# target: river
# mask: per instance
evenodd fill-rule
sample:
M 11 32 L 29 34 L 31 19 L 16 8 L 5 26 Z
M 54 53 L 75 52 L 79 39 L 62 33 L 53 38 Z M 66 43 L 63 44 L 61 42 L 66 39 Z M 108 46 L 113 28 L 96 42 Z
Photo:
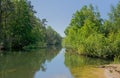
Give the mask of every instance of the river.
M 110 61 L 101 59 L 84 57 L 79 55 L 72 54 L 68 52 L 66 52 L 64 48 L 56 47 L 51 47 L 49 48 L 44 49 L 40 49 L 24 52 L 20 52 L 22 51 L 16 52 L 7 52 L 3 54 L 0 54 L 0 78 L 91 78 L 92 77 L 96 78 L 94 74 L 91 73 L 98 71 L 94 68 L 99 65 L 108 64 L 112 62 Z M 89 76 L 92 75 L 94 76 Z

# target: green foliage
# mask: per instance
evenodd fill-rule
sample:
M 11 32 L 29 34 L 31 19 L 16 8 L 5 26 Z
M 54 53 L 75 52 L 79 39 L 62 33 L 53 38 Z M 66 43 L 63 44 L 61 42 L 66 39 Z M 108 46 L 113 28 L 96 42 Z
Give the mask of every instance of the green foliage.
M 47 40 L 46 40 L 48 45 L 52 45 L 55 44 L 53 45 L 57 44 L 61 44 L 61 39 L 62 39 L 60 35 L 54 30 L 52 30 L 54 29 L 50 27 L 52 26 L 48 26 L 46 30 L 46 34 Z
M 7 50 L 10 49 L 22 49 L 27 46 L 35 45 L 40 47 L 44 46 L 44 47 L 49 43 L 51 39 L 48 37 L 53 37 L 52 42 L 52 44 L 60 43 L 61 41 L 61 37 L 57 32 L 52 29 L 52 30 L 47 29 L 46 26 L 45 21 L 46 23 L 46 19 L 41 19 L 43 20 L 38 19 L 35 15 L 36 12 L 33 10 L 33 6 L 32 6 L 30 1 L 26 0 L 0 0 L 0 46 L 2 46 L 2 48 L 7 49 Z M 48 32 L 53 32 L 51 33 Z M 1 47 L 0 48 L 1 50 Z
M 94 9 L 94 8 L 91 4 L 89 7 L 85 6 L 79 11 L 76 12 L 73 16 L 69 26 L 66 28 L 65 32 L 66 36 L 63 41 L 63 43 L 66 48 L 70 48 L 74 50 L 78 53 L 94 57 L 107 58 L 112 58 L 117 55 L 120 55 L 120 24 L 119 25 L 120 18 L 119 14 L 120 8 L 120 3 L 118 3 L 117 7 L 113 8 L 115 7 L 112 8 L 112 13 L 109 13 L 110 17 L 110 19 L 103 21 L 100 17 L 100 13 Z

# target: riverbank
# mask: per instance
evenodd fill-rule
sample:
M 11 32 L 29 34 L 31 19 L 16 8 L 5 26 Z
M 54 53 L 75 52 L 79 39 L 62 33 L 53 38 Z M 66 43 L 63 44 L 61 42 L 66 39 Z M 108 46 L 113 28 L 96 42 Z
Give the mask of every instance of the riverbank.
M 111 65 L 106 65 L 98 67 L 102 70 L 104 70 L 104 72 L 105 78 L 120 78 L 120 64 L 109 64 Z

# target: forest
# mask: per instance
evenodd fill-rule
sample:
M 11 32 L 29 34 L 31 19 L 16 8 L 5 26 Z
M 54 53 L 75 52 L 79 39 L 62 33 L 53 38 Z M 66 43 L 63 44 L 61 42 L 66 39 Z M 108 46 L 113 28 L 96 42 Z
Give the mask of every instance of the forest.
M 70 1 L 62 0 L 0 0 L 0 78 L 97 78 L 120 78 L 120 1 L 114 0 L 115 1 L 109 0 L 109 2 L 106 0 L 68 0 Z M 108 7 L 111 3 L 111 10 L 108 15 L 102 14 L 107 12 L 110 7 Z M 103 12 L 100 8 L 104 8 Z M 48 23 L 53 25 L 48 25 Z
M 107 58 L 111 58 L 111 59 L 116 56 L 119 56 L 120 54 L 120 2 L 115 6 L 111 6 L 111 11 L 112 12 L 108 13 L 108 18 L 106 19 L 101 18 L 100 12 L 99 12 L 98 8 L 95 7 L 91 5 L 87 6 L 83 6 L 81 9 L 76 11 L 73 15 L 69 25 L 65 30 L 66 37 L 64 38 L 63 43 L 64 47 L 66 47 L 68 51 L 69 49 L 73 51 L 72 52 L 79 54 L 88 56 L 92 57 Z
M 31 2 L 27 0 L 0 0 L 0 49 L 7 50 L 19 50 L 27 48 L 41 47 L 45 47 L 49 45 L 52 45 L 61 44 L 61 40 L 62 38 L 51 26 L 47 26 L 46 24 L 47 20 L 45 18 L 41 19 L 35 16 L 36 12 L 31 4 Z
M 111 7 L 111 11 L 112 12 L 108 13 L 108 19 L 102 19 L 99 11 L 98 8 L 93 6 L 94 5 L 84 6 L 79 10 L 76 11 L 73 15 L 69 25 L 65 30 L 65 35 L 66 35 L 62 43 L 62 37 L 50 26 L 46 25 L 47 20 L 44 18 L 40 19 L 34 15 L 37 13 L 34 9 L 33 5 L 31 5 L 31 2 L 27 0 L 0 0 L 0 49 L 9 50 L 13 50 L 11 49 L 18 50 L 24 49 L 26 48 L 45 47 L 49 45 L 54 45 L 63 43 L 64 47 L 67 49 L 72 50 L 72 52 L 76 53 L 93 57 L 108 58 L 112 58 L 116 56 L 120 55 L 120 21 L 120 2 L 116 5 L 118 6 L 113 6 Z

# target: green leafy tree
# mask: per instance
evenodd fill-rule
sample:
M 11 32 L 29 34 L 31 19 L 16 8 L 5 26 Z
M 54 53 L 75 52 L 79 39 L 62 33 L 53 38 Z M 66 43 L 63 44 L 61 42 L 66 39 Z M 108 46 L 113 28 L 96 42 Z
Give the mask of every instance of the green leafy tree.
M 87 38 L 92 34 L 95 32 L 101 32 L 99 31 L 100 27 L 101 23 L 102 25 L 101 21 L 102 23 L 99 12 L 94 10 L 93 6 L 91 4 L 89 7 L 85 6 L 79 11 L 76 12 L 73 16 L 69 26 L 68 27 L 67 29 L 66 27 L 65 33 L 67 36 L 64 40 L 66 46 L 70 46 L 75 48 L 76 49 L 77 49 L 81 46 L 82 47 L 84 43 L 86 38 Z
M 46 30 L 46 36 L 47 40 L 46 38 L 47 42 L 48 45 L 52 45 L 55 44 L 53 45 L 57 44 L 61 44 L 61 39 L 62 39 L 60 35 L 54 30 L 53 29 L 51 26 L 48 26 Z
M 76 12 L 73 16 L 69 26 L 67 27 L 65 31 L 66 37 L 65 37 L 63 42 L 65 47 L 67 48 L 71 48 L 72 50 L 76 50 L 73 52 L 76 52 L 80 54 L 87 55 L 93 57 L 111 58 L 112 58 L 120 54 L 120 44 L 120 25 L 119 23 L 120 19 L 120 3 L 118 3 L 116 7 L 112 7 L 112 11 L 113 12 L 109 13 L 109 19 L 103 21 L 100 17 L 100 13 L 94 9 L 94 8 L 91 4 L 89 7 L 85 6 L 79 11 L 76 11 Z

